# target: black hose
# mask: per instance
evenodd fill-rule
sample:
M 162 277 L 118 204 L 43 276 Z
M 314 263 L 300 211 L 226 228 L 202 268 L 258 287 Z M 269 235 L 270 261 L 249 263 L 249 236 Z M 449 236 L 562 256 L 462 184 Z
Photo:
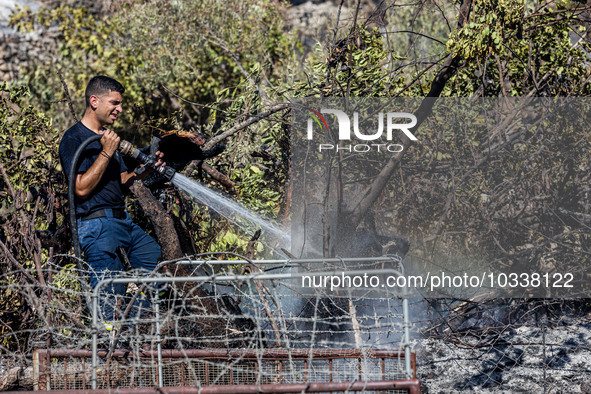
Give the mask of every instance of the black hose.
M 75 196 L 75 184 L 78 161 L 83 151 L 89 144 L 102 138 L 102 135 L 97 135 L 87 138 L 78 148 L 75 153 L 71 163 L 69 175 L 68 190 L 69 207 L 70 215 L 70 220 L 72 236 L 72 240 L 76 257 L 78 258 L 78 266 L 82 273 L 80 242 L 79 244 L 78 232 L 76 216 Z
M 90 310 L 91 306 L 90 292 L 91 290 L 87 278 L 84 277 L 84 272 L 86 272 L 81 255 L 80 245 L 78 237 L 78 230 L 76 217 L 75 194 L 75 184 L 77 169 L 77 164 L 84 149 L 91 143 L 102 138 L 102 135 L 96 135 L 88 138 L 79 146 L 74 155 L 70 168 L 68 183 L 68 191 L 69 209 L 72 239 L 75 252 L 78 270 L 79 280 L 85 295 L 87 305 Z

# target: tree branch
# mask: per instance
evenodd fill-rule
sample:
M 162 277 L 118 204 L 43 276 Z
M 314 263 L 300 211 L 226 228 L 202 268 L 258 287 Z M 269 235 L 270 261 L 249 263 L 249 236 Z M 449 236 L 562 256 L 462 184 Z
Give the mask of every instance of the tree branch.
M 245 121 L 212 138 L 201 149 L 206 150 L 210 149 L 223 140 L 231 136 L 237 132 L 249 126 L 262 120 L 276 112 L 289 108 L 292 105 L 289 103 L 281 103 L 275 105 L 264 111 L 256 115 L 252 116 Z M 204 166 L 203 168 L 211 175 L 225 186 L 231 190 L 233 190 L 234 184 L 226 176 L 216 177 L 218 175 L 213 172 L 209 172 Z M 188 165 L 184 172 L 186 174 L 192 173 L 198 165 L 198 161 L 194 161 Z M 217 172 L 221 175 L 224 174 Z
M 204 161 L 201 165 L 203 170 L 219 182 L 226 188 L 227 192 L 235 196 L 237 193 L 234 182 L 231 181 L 229 177 L 207 164 Z
M 292 105 L 289 103 L 281 103 L 273 106 L 266 110 L 259 113 L 259 114 L 252 116 L 245 121 L 210 139 L 203 147 L 204 151 L 210 149 L 218 143 L 239 131 L 253 124 L 258 122 L 274 113 L 279 111 L 290 107 Z
M 380 195 L 399 165 L 404 153 L 411 144 L 410 139 L 404 134 L 401 139 L 401 144 L 405 147 L 402 151 L 393 155 L 378 175 L 374 181 L 367 189 L 358 203 L 352 211 L 351 220 L 352 225 L 356 227 Z M 435 98 L 440 96 L 446 84 L 458 70 L 461 59 L 457 56 L 451 54 L 446 60 L 444 64 L 432 82 L 430 90 L 415 113 L 417 120 L 416 130 L 429 117 L 435 104 L 435 100 L 430 98 Z M 460 28 L 467 22 L 471 8 L 472 0 L 465 0 L 460 9 L 460 16 L 458 22 L 458 28 Z

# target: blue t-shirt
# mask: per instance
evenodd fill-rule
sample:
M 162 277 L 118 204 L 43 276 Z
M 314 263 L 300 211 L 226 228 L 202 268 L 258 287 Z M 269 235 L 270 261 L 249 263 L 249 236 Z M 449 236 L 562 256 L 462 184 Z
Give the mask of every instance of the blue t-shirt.
M 121 184 L 121 173 L 128 171 L 118 152 L 116 152 L 111 159 L 103 176 L 91 194 L 87 199 L 81 199 L 75 196 L 76 212 L 76 216 L 80 217 L 88 214 L 100 209 L 109 208 L 124 208 L 124 201 Z M 78 122 L 65 132 L 60 143 L 59 152 L 62 168 L 68 178 L 71 165 L 73 159 L 76 151 L 81 144 L 88 138 L 97 134 L 89 129 L 80 122 Z M 77 170 L 77 174 L 86 172 L 92 165 L 102 150 L 102 145 L 98 139 L 87 146 L 78 161 Z

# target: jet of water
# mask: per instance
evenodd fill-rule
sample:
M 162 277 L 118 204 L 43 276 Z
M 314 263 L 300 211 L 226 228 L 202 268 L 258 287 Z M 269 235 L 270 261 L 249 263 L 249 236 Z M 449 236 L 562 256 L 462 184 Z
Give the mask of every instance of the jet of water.
M 277 244 L 279 248 L 290 248 L 290 234 L 284 231 L 270 221 L 252 211 L 193 180 L 176 172 L 171 181 L 178 188 L 196 200 L 196 201 L 209 207 L 230 221 L 236 224 L 246 230 L 253 233 L 260 228 L 262 231 L 262 237 L 270 244 Z

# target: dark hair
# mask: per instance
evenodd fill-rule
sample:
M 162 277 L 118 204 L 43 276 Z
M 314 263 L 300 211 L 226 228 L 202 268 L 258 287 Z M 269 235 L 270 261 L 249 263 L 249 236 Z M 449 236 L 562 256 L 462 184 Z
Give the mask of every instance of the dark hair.
M 94 76 L 89 82 L 86 88 L 85 93 L 85 97 L 86 107 L 90 107 L 90 98 L 92 95 L 99 96 L 105 94 L 107 94 L 111 91 L 115 91 L 124 94 L 125 88 L 116 80 L 106 76 Z

